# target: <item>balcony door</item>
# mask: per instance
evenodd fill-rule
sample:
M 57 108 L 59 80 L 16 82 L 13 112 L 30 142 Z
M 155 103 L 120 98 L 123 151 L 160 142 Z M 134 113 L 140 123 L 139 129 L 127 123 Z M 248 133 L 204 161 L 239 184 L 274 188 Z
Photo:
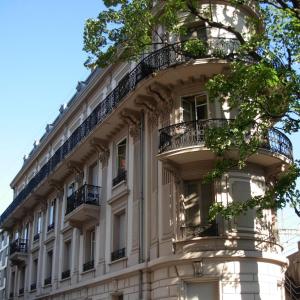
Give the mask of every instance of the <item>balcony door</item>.
M 199 95 L 183 97 L 182 99 L 183 119 L 184 122 L 203 120 L 207 120 L 208 116 L 207 97 L 204 93 Z
M 186 133 L 189 137 L 191 139 L 195 142 L 204 142 L 204 130 L 206 125 L 206 121 L 208 117 L 208 112 L 207 97 L 204 93 L 199 95 L 189 96 L 182 98 L 183 120 L 185 122 L 185 129 Z

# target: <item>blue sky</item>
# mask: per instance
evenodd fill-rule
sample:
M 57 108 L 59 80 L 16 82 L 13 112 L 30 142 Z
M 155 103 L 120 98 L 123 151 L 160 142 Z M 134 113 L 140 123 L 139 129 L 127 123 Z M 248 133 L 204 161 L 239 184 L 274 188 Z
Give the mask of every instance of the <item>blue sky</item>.
M 34 140 L 40 138 L 44 132 L 47 123 L 51 123 L 57 115 L 60 105 L 65 103 L 73 96 L 78 81 L 83 80 L 88 76 L 89 72 L 83 65 L 88 55 L 82 51 L 83 45 L 83 31 L 85 19 L 96 16 L 103 7 L 101 0 L 54 0 L 50 1 L 32 0 L 0 0 L 0 127 L 0 213 L 2 213 L 12 200 L 12 193 L 9 184 L 22 165 L 24 154 L 29 153 L 32 148 Z M 296 227 L 300 222 L 289 209 L 278 215 L 283 216 L 284 227 Z M 300 134 L 292 138 L 294 145 L 294 154 L 296 158 L 300 158 Z
M 34 140 L 40 138 L 44 132 L 46 124 L 52 122 L 57 115 L 60 105 L 67 102 L 73 96 L 78 81 L 83 80 L 88 76 L 89 72 L 83 65 L 88 55 L 82 51 L 83 45 L 83 31 L 85 20 L 90 17 L 95 17 L 103 6 L 101 0 L 65 0 L 61 1 L 55 0 L 48 1 L 32 0 L 0 0 L 0 126 L 0 214 L 12 200 L 12 193 L 9 187 L 10 182 L 22 166 L 23 158 L 32 148 Z

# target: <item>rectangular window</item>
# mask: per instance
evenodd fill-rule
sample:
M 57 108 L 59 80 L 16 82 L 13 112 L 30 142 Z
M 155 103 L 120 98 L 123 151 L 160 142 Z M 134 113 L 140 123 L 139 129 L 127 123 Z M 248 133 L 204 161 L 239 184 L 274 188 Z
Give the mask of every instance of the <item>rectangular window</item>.
M 212 224 L 209 223 L 209 208 L 213 201 L 213 195 L 212 184 L 205 184 L 198 181 L 184 181 L 184 198 L 183 202 L 184 216 L 186 232 L 189 235 L 197 236 L 206 235 L 211 235 L 215 232 L 212 229 Z
M 29 236 L 29 224 L 26 224 L 25 228 L 24 226 L 23 237 L 25 240 L 28 240 Z
M 205 120 L 208 118 L 208 114 L 207 97 L 205 94 L 199 94 L 201 95 L 196 95 L 192 96 L 182 97 L 182 101 L 183 119 L 184 122 L 200 120 Z
M 48 231 L 54 228 L 55 216 L 55 200 L 54 200 L 49 203 L 48 214 Z
M 46 263 L 46 268 L 45 272 L 46 270 L 45 277 L 45 285 L 50 284 L 51 284 L 52 272 L 53 256 L 53 251 L 51 250 L 47 252 Z
M 69 240 L 64 243 L 64 265 L 63 270 L 65 271 L 69 271 L 71 266 L 71 240 Z
M 86 232 L 85 247 L 85 262 L 83 266 L 83 271 L 86 271 L 91 269 L 94 268 L 95 252 L 95 245 L 96 247 L 95 240 L 95 230 L 93 229 Z
M 33 262 L 32 270 L 31 285 L 31 290 L 37 289 L 36 288 L 37 277 L 38 269 L 38 259 L 34 259 Z
M 185 299 L 188 300 L 198 300 L 202 299 L 211 300 L 215 300 L 219 299 L 218 292 L 218 286 L 217 282 L 202 282 L 198 283 L 187 283 L 186 286 L 186 295 Z
M 23 295 L 24 294 L 25 278 L 25 266 L 20 269 L 20 274 L 19 289 L 19 295 Z
M 124 139 L 124 140 L 117 144 L 117 172 L 121 171 L 126 170 L 126 139 Z
M 98 186 L 98 167 L 97 163 L 95 163 L 89 167 L 89 184 L 94 186 Z
M 41 212 L 38 212 L 36 218 L 35 234 L 39 234 L 41 233 L 42 225 L 42 217 Z
M 124 139 L 116 145 L 116 160 L 115 177 L 113 180 L 113 186 L 114 186 L 123 181 L 126 180 L 126 172 L 127 166 L 126 155 L 127 141 L 128 140 Z
M 125 211 L 122 212 L 114 215 L 113 222 L 113 244 L 112 261 L 118 259 L 119 259 L 125 256 L 125 243 L 126 245 L 125 238 Z

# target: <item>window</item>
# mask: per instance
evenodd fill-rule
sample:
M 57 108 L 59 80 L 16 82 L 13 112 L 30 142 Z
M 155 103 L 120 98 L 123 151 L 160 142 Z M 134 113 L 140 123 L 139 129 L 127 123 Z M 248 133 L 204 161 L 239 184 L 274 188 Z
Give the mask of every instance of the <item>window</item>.
M 124 140 L 117 144 L 117 172 L 121 171 L 126 170 L 126 139 L 124 139 Z
M 73 182 L 68 185 L 67 196 L 68 197 L 72 196 L 72 195 L 75 191 L 75 182 Z
M 208 117 L 207 96 L 204 94 L 200 95 L 184 97 L 182 99 L 183 119 L 184 122 L 191 121 L 202 120 L 206 120 Z
M 98 186 L 98 167 L 97 163 L 95 163 L 89 167 L 89 184 L 94 186 Z
M 36 289 L 37 278 L 38 268 L 38 260 L 37 258 L 33 260 L 31 280 L 31 288 L 29 289 L 34 290 Z
M 204 184 L 198 181 L 185 181 L 184 184 L 184 199 L 183 204 L 186 233 L 188 235 L 196 236 L 209 235 L 215 235 L 212 225 L 209 222 L 208 216 L 209 212 L 209 208 L 212 203 L 213 199 L 212 186 L 211 184 Z
M 95 240 L 95 230 L 93 229 L 86 232 L 85 249 L 85 263 L 83 266 L 83 271 L 86 271 L 90 269 L 94 268 L 95 252 L 95 245 L 96 247 Z
M 113 222 L 113 250 L 111 260 L 116 260 L 125 257 L 125 211 L 123 211 L 119 213 L 114 215 Z
M 205 24 L 200 22 L 195 22 L 197 23 L 192 23 L 187 25 L 186 33 L 185 34 L 181 36 L 181 41 L 186 41 L 192 39 L 200 39 L 206 41 L 207 39 L 207 34 Z
M 202 299 L 211 300 L 215 300 L 219 299 L 218 294 L 218 286 L 217 282 L 201 282 L 197 283 L 187 283 L 186 286 L 186 295 L 184 299 L 187 300 L 198 300 Z
M 70 271 L 71 263 L 71 240 L 67 240 L 69 241 L 65 241 L 64 246 L 64 256 L 63 269 L 64 271 L 68 271 L 68 272 Z M 67 276 L 68 277 L 71 275 Z
M 113 186 L 116 185 L 122 181 L 126 180 L 126 156 L 126 147 L 127 141 L 128 140 L 124 139 L 116 145 L 116 176 L 113 180 Z
M 46 268 L 45 281 L 45 285 L 50 284 L 51 284 L 52 272 L 53 256 L 53 250 L 51 250 L 47 252 L 46 263 Z
M 55 200 L 54 200 L 50 202 L 48 210 L 48 231 L 54 228 L 55 216 Z
M 25 278 L 25 266 L 23 266 L 20 270 L 20 274 L 19 289 L 19 295 L 23 295 L 24 294 Z
M 26 225 L 23 232 L 23 238 L 26 240 L 28 240 L 29 236 L 29 224 L 26 224 Z
M 42 229 L 42 217 L 41 212 L 38 212 L 36 216 L 35 223 L 35 230 L 34 241 L 39 239 L 40 234 Z

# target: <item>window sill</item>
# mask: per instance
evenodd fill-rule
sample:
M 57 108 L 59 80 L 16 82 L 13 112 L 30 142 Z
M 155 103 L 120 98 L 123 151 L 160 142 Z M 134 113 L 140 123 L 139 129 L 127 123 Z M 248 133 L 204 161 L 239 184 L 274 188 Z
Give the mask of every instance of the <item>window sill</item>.
M 71 276 L 61 279 L 60 278 L 60 282 L 65 282 L 71 279 Z
M 108 200 L 108 203 L 111 204 L 117 200 L 129 194 L 129 190 L 126 186 L 126 189 L 123 190 L 112 197 L 110 197 L 112 198 Z

